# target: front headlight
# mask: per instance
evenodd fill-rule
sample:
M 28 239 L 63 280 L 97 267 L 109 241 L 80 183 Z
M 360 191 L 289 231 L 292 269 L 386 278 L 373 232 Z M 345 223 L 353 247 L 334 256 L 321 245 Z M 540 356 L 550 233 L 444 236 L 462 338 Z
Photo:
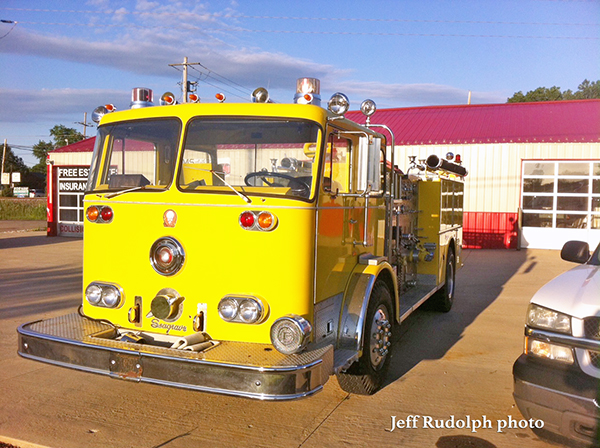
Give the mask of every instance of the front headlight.
M 526 338 L 525 345 L 526 354 L 535 356 L 540 358 L 557 361 L 567 364 L 573 364 L 574 362 L 573 350 L 569 347 L 546 342 L 530 338 Z
M 116 308 L 121 304 L 123 295 L 120 287 L 116 286 L 117 285 L 94 282 L 88 285 L 85 291 L 85 296 L 89 303 L 95 306 L 110 308 Z
M 527 317 L 527 325 L 535 328 L 546 329 L 568 334 L 571 334 L 571 318 L 569 315 L 557 312 L 532 303 L 528 306 Z
M 236 322 L 249 324 L 260 323 L 267 314 L 267 310 L 260 299 L 256 297 L 242 297 L 226 296 L 218 303 L 218 311 L 221 318 L 228 322 Z

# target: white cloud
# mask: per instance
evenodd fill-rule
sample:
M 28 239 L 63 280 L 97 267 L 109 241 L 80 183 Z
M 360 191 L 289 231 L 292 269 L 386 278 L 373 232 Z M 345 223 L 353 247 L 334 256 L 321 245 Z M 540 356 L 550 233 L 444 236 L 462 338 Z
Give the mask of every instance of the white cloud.
M 389 84 L 376 82 L 342 81 L 337 82 L 336 88 L 350 96 L 363 99 L 370 98 L 379 100 L 379 107 L 402 107 L 413 106 L 467 104 L 468 90 L 446 85 L 432 84 Z M 499 92 L 472 92 L 472 104 L 506 102 L 506 94 Z
M 106 104 L 108 99 L 128 106 L 131 93 L 117 90 L 85 89 L 80 90 L 67 88 L 59 89 L 24 90 L 0 88 L 0 95 L 3 99 L 3 104 L 12 106 L 0 108 L 0 122 L 5 123 L 11 122 L 18 123 L 34 122 L 44 120 L 55 120 L 58 124 L 68 116 L 82 118 L 84 112 L 88 112 L 88 116 L 91 120 L 91 112 L 99 105 Z

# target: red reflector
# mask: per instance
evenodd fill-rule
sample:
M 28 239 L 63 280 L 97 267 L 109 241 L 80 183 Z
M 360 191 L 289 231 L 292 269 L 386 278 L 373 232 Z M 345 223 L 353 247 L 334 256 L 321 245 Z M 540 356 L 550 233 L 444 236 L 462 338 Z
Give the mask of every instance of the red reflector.
M 253 213 L 248 211 L 247 212 L 243 212 L 240 216 L 239 221 L 243 228 L 249 228 L 253 226 L 255 222 L 255 217 Z
M 113 219 L 113 212 L 111 208 L 109 207 L 103 207 L 100 213 L 101 218 L 105 221 L 107 222 Z
M 167 266 L 171 264 L 174 258 L 174 256 L 170 248 L 166 247 L 161 247 L 157 252 L 157 261 L 158 261 L 163 265 Z

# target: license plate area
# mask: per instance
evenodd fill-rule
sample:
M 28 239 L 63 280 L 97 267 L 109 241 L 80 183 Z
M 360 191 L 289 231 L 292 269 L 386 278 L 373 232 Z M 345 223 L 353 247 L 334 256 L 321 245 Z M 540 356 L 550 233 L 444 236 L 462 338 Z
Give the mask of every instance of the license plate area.
M 114 352 L 110 355 L 109 365 L 109 369 L 111 376 L 127 380 L 140 381 L 143 371 L 143 367 L 141 357 L 137 354 L 130 354 Z

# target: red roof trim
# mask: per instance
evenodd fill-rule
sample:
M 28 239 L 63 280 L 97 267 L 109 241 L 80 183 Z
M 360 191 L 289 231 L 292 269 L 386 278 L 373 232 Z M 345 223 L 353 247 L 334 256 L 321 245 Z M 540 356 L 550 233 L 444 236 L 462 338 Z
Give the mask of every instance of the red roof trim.
M 573 100 L 548 102 L 437 106 L 385 109 L 378 110 L 372 118 L 373 123 L 386 123 L 394 132 L 397 145 L 486 144 L 496 143 L 585 142 L 600 142 L 600 100 Z M 359 111 L 348 112 L 347 117 L 364 123 L 364 118 Z
M 91 137 L 69 145 L 58 148 L 48 152 L 51 153 L 61 153 L 66 152 L 70 153 L 77 152 L 92 152 L 94 148 L 96 137 Z

